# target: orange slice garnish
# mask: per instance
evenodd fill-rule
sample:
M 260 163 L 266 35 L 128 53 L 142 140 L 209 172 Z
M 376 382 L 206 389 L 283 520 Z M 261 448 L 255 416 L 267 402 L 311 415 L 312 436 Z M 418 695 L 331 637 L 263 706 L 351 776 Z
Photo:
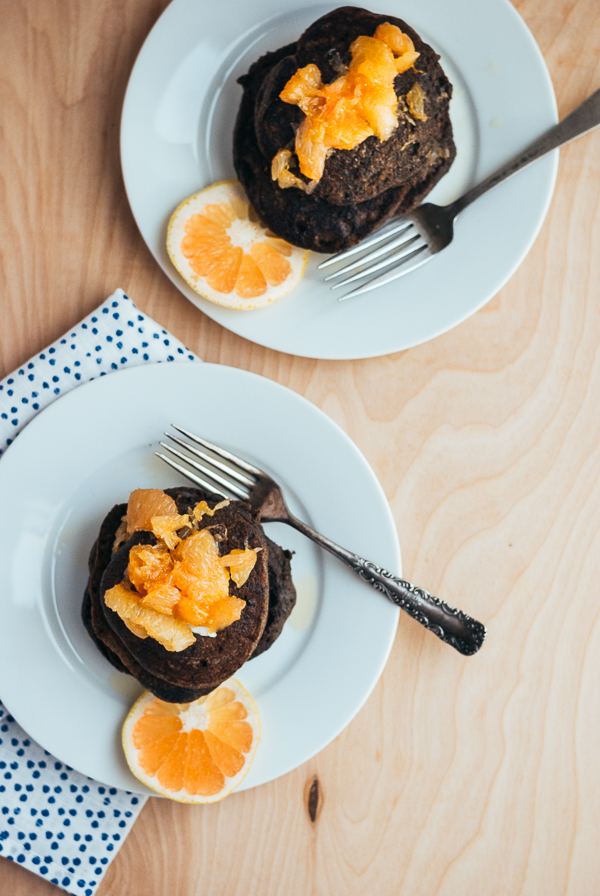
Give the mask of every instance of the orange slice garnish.
M 255 702 L 237 680 L 230 679 L 207 696 L 188 704 L 174 704 L 163 702 L 147 691 L 135 703 L 123 726 L 122 739 L 126 759 L 133 774 L 142 782 L 163 796 L 182 802 L 195 803 L 215 802 L 228 795 L 244 778 L 253 760 L 260 736 L 260 722 Z
M 241 186 L 236 179 L 215 184 L 187 199 L 176 209 L 168 225 L 167 249 L 173 264 L 189 285 L 200 295 L 220 305 L 239 310 L 250 310 L 262 307 L 281 298 L 297 285 L 304 274 L 308 253 L 273 235 L 259 221 L 249 205 Z

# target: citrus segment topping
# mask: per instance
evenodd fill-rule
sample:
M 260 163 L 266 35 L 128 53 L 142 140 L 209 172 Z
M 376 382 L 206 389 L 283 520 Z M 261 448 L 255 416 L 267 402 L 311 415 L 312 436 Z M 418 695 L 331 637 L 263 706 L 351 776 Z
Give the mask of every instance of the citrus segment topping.
M 406 96 L 407 105 L 412 116 L 418 120 L 427 121 L 427 116 L 424 111 L 425 93 L 419 83 L 416 82 Z
M 257 560 L 257 551 L 252 549 L 241 550 L 239 549 L 233 549 L 229 554 L 219 559 L 223 567 L 229 567 L 231 577 L 239 588 L 241 587 L 247 580 Z
M 174 615 L 190 625 L 190 626 L 207 628 L 209 617 L 208 606 L 196 601 L 185 593 L 183 593 L 174 609 Z
M 412 66 L 419 55 L 411 39 L 396 26 L 386 22 L 377 28 L 373 37 L 359 36 L 350 46 L 352 58 L 347 71 L 330 84 L 323 84 L 319 68 L 314 63 L 301 68 L 290 78 L 279 96 L 282 101 L 299 106 L 306 116 L 295 134 L 295 149 L 301 173 L 311 179 L 311 188 L 322 177 L 327 156 L 332 150 L 353 149 L 371 135 L 386 141 L 397 126 L 397 98 L 394 88 L 394 78 Z M 298 178 L 288 170 L 291 159 L 290 150 L 279 150 L 272 163 L 272 176 L 282 188 L 298 185 Z M 309 193 L 307 185 L 300 182 Z
M 210 605 L 208 612 L 207 621 L 205 624 L 209 632 L 218 632 L 240 618 L 245 604 L 243 600 L 231 596 L 222 599 Z
M 130 711 L 123 728 L 123 743 L 126 759 L 134 775 L 145 784 L 163 795 L 179 801 L 195 803 L 212 802 L 223 798 L 240 783 L 252 763 L 260 735 L 260 724 L 256 707 L 251 697 L 235 679 L 231 679 L 208 696 L 188 704 L 166 704 L 147 691 L 141 696 Z
M 267 231 L 249 207 L 241 187 L 237 181 L 226 181 L 214 185 L 183 202 L 174 213 L 168 226 L 167 249 L 174 266 L 195 291 L 206 298 L 231 308 L 246 310 L 261 307 L 282 297 L 296 285 L 303 275 L 308 253 L 292 246 L 284 240 L 267 240 Z
M 206 501 L 200 501 L 194 508 L 192 514 L 193 518 L 197 521 L 200 521 L 203 515 L 214 516 L 215 512 L 229 505 L 231 500 L 226 499 L 216 504 L 211 510 Z
M 122 584 L 118 584 L 104 593 L 104 600 L 107 606 L 116 613 L 126 622 L 131 622 L 143 628 L 147 634 L 164 646 L 168 651 L 177 652 L 183 650 L 195 642 L 195 638 L 189 627 L 183 622 L 149 607 L 143 605 L 139 598 Z
M 195 576 L 196 583 L 190 595 L 198 600 L 214 601 L 229 595 L 229 576 L 221 564 L 218 548 L 212 533 L 207 529 L 203 529 L 181 542 L 178 546 L 173 555 L 177 562 L 174 571 L 175 580 L 180 577 L 183 584 L 188 582 L 187 576 Z
M 161 515 L 178 516 L 177 508 L 174 500 L 161 489 L 136 489 L 130 495 L 127 510 L 127 530 L 129 534 L 139 530 L 151 530 L 151 521 L 153 517 Z
M 145 606 L 152 608 L 164 614 L 173 615 L 173 609 L 181 598 L 181 593 L 179 589 L 170 582 L 155 584 L 145 596 L 141 598 L 141 603 Z
M 395 58 L 394 62 L 397 73 L 401 73 L 407 70 L 414 64 L 420 53 L 415 50 L 412 40 L 396 26 L 386 22 L 378 26 L 373 36 L 377 39 L 384 42 L 392 51 Z
M 144 639 L 148 637 L 147 631 L 139 625 L 136 624 L 127 619 L 122 619 L 127 628 L 137 637 Z
M 168 548 L 172 550 L 181 540 L 176 531 L 190 525 L 190 520 L 188 515 L 180 515 L 161 516 L 153 516 L 150 525 L 150 529 L 156 536 L 164 541 Z
M 141 593 L 147 592 L 148 588 L 160 583 L 168 581 L 173 568 L 173 561 L 166 545 L 160 544 L 156 545 L 136 545 L 131 548 L 129 553 L 128 578 L 137 590 Z
M 207 635 L 213 634 L 239 620 L 246 602 L 229 594 L 230 577 L 239 588 L 246 582 L 256 562 L 257 552 L 250 548 L 234 550 L 221 559 L 216 541 L 210 529 L 194 530 L 204 515 L 213 516 L 217 510 L 228 505 L 230 500 L 221 501 L 211 508 L 206 501 L 198 502 L 190 515 L 179 515 L 174 501 L 159 489 L 138 489 L 132 493 L 127 518 L 134 528 L 146 527 L 160 540 L 158 544 L 136 544 L 130 549 L 126 580 L 105 594 L 106 604 L 117 613 L 131 631 L 139 637 L 153 637 L 169 650 L 178 652 L 190 646 L 195 640 L 189 626 L 204 628 Z M 153 515 L 156 509 L 167 511 L 161 515 Z

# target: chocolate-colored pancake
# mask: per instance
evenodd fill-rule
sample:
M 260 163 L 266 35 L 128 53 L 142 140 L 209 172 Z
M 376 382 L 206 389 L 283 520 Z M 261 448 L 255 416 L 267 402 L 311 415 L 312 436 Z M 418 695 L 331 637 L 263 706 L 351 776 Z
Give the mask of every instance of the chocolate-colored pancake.
M 452 88 L 438 62 L 439 57 L 405 22 L 392 16 L 377 15 L 355 7 L 343 7 L 323 17 L 308 28 L 297 42 L 260 58 L 240 80 L 244 90 L 234 135 L 234 163 L 237 175 L 258 215 L 276 233 L 298 246 L 324 252 L 335 252 L 354 244 L 391 217 L 414 209 L 450 167 L 456 153 L 448 111 Z M 324 84 L 334 81 L 350 59 L 350 44 L 360 35 L 371 36 L 383 21 L 396 25 L 411 38 L 420 55 L 414 67 L 396 77 L 393 87 L 399 99 L 399 123 L 388 141 L 371 136 L 352 150 L 337 150 L 327 158 L 323 176 L 311 196 L 294 187 L 283 189 L 271 178 L 271 162 L 279 149 L 292 148 L 295 131 L 305 115 L 297 107 L 280 101 L 279 94 L 296 70 L 313 62 L 319 67 Z M 412 118 L 405 96 L 417 82 L 425 95 L 426 122 Z
M 102 576 L 112 557 L 116 532 L 127 509 L 126 503 L 114 506 L 102 523 L 99 535 L 91 550 L 88 564 L 90 575 L 82 606 L 82 618 L 88 632 L 105 658 L 119 671 L 131 674 L 146 688 L 167 702 L 190 702 L 207 693 L 204 689 L 184 688 L 172 685 L 150 673 L 139 664 L 127 650 L 106 620 L 100 595 L 100 584 Z
M 91 550 L 88 561 L 89 577 L 88 584 L 84 594 L 82 609 L 82 617 L 85 627 L 103 655 L 110 662 L 121 672 L 129 671 L 124 665 L 117 654 L 109 645 L 113 641 L 113 648 L 117 645 L 116 635 L 111 638 L 111 631 L 104 619 L 99 602 L 99 587 L 103 571 L 110 561 L 116 532 L 126 511 L 127 505 L 122 504 L 114 506 L 102 523 L 98 537 Z
M 89 633 L 105 657 L 120 671 L 127 671 L 162 699 L 173 702 L 187 702 L 208 693 L 240 667 L 250 644 L 250 654 L 256 655 L 269 647 L 278 636 L 295 602 L 295 592 L 290 573 L 290 554 L 266 538 L 243 502 L 232 502 L 231 506 L 218 512 L 215 518 L 205 517 L 202 522 L 207 526 L 227 527 L 227 539 L 221 550 L 227 552 L 235 547 L 244 547 L 248 529 L 253 533 L 252 546 L 263 546 L 261 566 L 257 563 L 246 585 L 239 589 L 232 583 L 231 592 L 247 601 L 240 620 L 218 634 L 216 638 L 196 637 L 196 644 L 179 653 L 171 653 L 151 638 L 141 639 L 131 633 L 117 615 L 105 606 L 102 596 L 105 591 L 122 580 L 127 566 L 130 547 L 137 543 L 155 543 L 152 533 L 138 532 L 113 554 L 113 548 L 116 532 L 126 511 L 125 503 L 114 507 L 103 521 L 98 538 L 90 555 L 90 579 L 83 602 L 82 615 Z M 217 501 L 218 497 L 199 489 L 166 489 L 176 502 L 180 513 L 186 512 L 200 500 Z M 256 633 L 268 610 L 268 622 L 257 644 Z M 268 587 L 269 599 L 261 603 L 260 583 Z M 255 611 L 245 625 L 241 625 L 249 605 Z M 253 576 L 258 567 L 261 573 L 260 582 Z M 191 664 L 185 658 L 193 656 Z
M 225 526 L 226 535 L 220 547 L 224 554 L 234 549 L 243 549 L 247 543 L 254 548 L 261 548 L 254 568 L 246 583 L 239 588 L 230 580 L 230 594 L 246 601 L 240 619 L 218 632 L 217 637 L 205 637 L 195 634 L 195 643 L 180 652 L 169 651 L 153 638 L 138 638 L 125 624 L 117 614 L 102 602 L 102 608 L 107 621 L 129 653 L 150 673 L 180 687 L 213 689 L 236 672 L 251 655 L 263 632 L 268 611 L 268 580 L 266 540 L 261 528 L 251 516 L 249 506 L 239 501 L 220 510 L 212 517 L 204 516 L 199 527 Z M 103 574 L 100 586 L 101 599 L 107 590 L 123 581 L 129 561 L 129 551 L 134 544 L 151 544 L 156 542 L 151 533 L 137 532 L 115 553 Z
M 267 537 L 268 555 L 269 603 L 267 620 L 263 634 L 252 655 L 251 659 L 259 655 L 268 649 L 281 634 L 284 624 L 294 608 L 296 601 L 296 592 L 291 575 L 291 552 L 283 549 Z

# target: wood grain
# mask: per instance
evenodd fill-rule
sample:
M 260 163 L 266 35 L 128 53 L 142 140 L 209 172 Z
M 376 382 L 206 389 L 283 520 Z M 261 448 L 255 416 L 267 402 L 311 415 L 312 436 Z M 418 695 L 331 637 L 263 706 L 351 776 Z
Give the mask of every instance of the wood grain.
M 562 151 L 556 193 L 546 222 L 528 258 L 499 295 L 463 325 L 428 344 L 385 358 L 352 362 L 321 362 L 287 356 L 251 344 L 204 317 L 181 296 L 154 263 L 133 222 L 123 189 L 118 158 L 118 124 L 123 95 L 133 60 L 165 0 L 0 0 L 0 149 L 0 377 L 9 372 L 87 313 L 120 284 L 140 305 L 206 359 L 258 372 L 302 393 L 348 431 L 375 468 L 391 503 L 400 534 L 405 575 L 487 623 L 490 637 L 479 655 L 465 660 L 404 617 L 383 679 L 355 721 L 320 755 L 284 778 L 209 807 L 187 807 L 151 799 L 100 886 L 100 896 L 306 896 L 377 894 L 381 896 L 596 896 L 600 879 L 600 750 L 600 603 L 598 599 L 600 576 L 600 133 L 585 138 Z M 517 0 L 515 5 L 532 30 L 550 67 L 562 117 L 600 85 L 600 24 L 596 0 Z M 18 896 L 49 896 L 54 887 L 0 858 L 0 892 Z M 316 776 L 320 795 L 312 821 L 307 800 Z

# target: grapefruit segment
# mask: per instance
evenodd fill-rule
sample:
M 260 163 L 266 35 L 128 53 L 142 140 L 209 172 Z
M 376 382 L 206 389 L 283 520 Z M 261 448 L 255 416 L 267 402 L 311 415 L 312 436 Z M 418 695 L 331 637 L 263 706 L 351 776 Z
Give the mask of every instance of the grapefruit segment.
M 257 557 L 257 551 L 249 548 L 244 550 L 238 549 L 234 549 L 227 555 L 220 558 L 220 564 L 225 567 L 229 567 L 231 577 L 237 586 L 241 587 L 247 580 L 256 563 Z
M 134 746 L 139 750 L 163 738 L 179 733 L 182 727 L 180 719 L 175 716 L 158 716 L 150 715 L 141 717 L 134 733 Z
M 136 489 L 129 496 L 127 511 L 127 530 L 129 535 L 138 530 L 146 530 L 151 531 L 151 521 L 153 517 L 161 515 L 172 516 L 178 515 L 177 507 L 174 500 L 161 489 Z
M 244 753 L 249 750 L 252 742 L 252 729 L 247 720 L 240 720 L 235 719 L 223 721 L 219 720 L 212 722 L 209 727 L 213 734 L 237 750 Z
M 239 270 L 239 273 L 236 284 L 236 290 L 239 296 L 243 298 L 255 298 L 264 295 L 267 289 L 267 282 L 263 274 L 251 255 L 244 253 Z M 253 245 L 250 252 L 254 249 Z
M 182 732 L 177 737 L 177 739 L 163 762 L 158 769 L 156 775 L 158 780 L 161 785 L 172 790 L 177 791 L 182 788 L 187 765 L 189 750 L 189 735 Z
M 265 241 L 254 243 L 251 248 L 251 256 L 269 285 L 273 286 L 277 286 L 284 282 L 291 272 L 291 266 L 289 262 L 279 249 L 270 244 Z
M 225 776 L 232 777 L 242 769 L 244 764 L 244 755 L 234 748 L 229 745 L 212 733 L 210 729 L 205 729 L 204 735 L 211 757 L 214 763 Z
M 203 732 L 199 730 L 190 732 L 190 760 L 186 769 L 185 782 L 185 789 L 191 796 L 208 798 L 206 799 L 189 800 L 198 802 L 211 801 L 210 797 L 216 797 L 225 787 L 225 776 L 213 761 Z
M 144 629 L 148 635 L 164 646 L 166 650 L 173 652 L 180 652 L 195 642 L 195 638 L 189 627 L 184 622 L 149 607 L 143 605 L 139 597 L 121 584 L 106 591 L 104 595 L 104 601 L 109 608 L 118 614 L 123 621 L 133 623 Z

